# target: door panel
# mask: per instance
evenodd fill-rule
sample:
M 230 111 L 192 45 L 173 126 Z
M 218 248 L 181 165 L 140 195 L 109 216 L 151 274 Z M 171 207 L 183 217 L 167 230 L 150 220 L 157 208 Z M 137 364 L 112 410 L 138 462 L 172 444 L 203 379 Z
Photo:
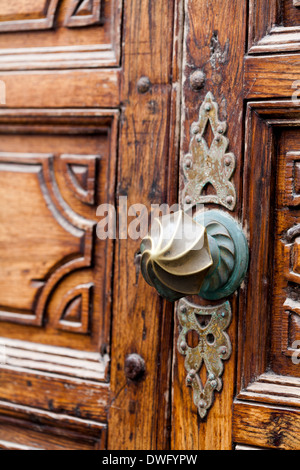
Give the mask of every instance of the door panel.
M 206 2 L 187 0 L 184 4 L 185 21 L 184 26 L 182 91 L 183 95 L 181 149 L 181 168 L 189 149 L 192 123 L 197 121 L 200 107 L 209 91 L 219 106 L 220 119 L 228 123 L 229 152 L 233 152 L 238 163 L 233 180 L 237 193 L 237 206 L 233 214 L 237 220 L 241 217 L 250 247 L 250 263 L 248 276 L 236 295 L 229 299 L 233 312 L 233 321 L 228 331 L 234 352 L 224 369 L 222 393 L 216 394 L 213 406 L 204 420 L 200 420 L 193 398 L 193 389 L 186 387 L 186 371 L 182 359 L 174 354 L 172 445 L 174 449 L 229 449 L 237 447 L 295 449 L 299 448 L 298 426 L 299 416 L 299 365 L 292 360 L 299 351 L 296 341 L 300 340 L 299 311 L 298 211 L 299 173 L 299 112 L 298 91 L 300 43 L 299 39 L 300 9 L 293 0 L 234 2 Z M 185 180 L 181 175 L 180 190 L 184 189 Z M 209 129 L 203 137 L 210 143 Z M 193 299 L 198 304 L 205 304 L 201 298 Z M 175 329 L 174 352 L 178 336 Z M 207 203 L 206 210 L 214 207 Z M 207 380 L 203 371 L 201 378 Z M 199 20 L 199 13 L 205 22 Z
M 111 400 L 109 377 L 114 240 L 100 240 L 97 236 L 97 207 L 101 204 L 115 204 L 120 97 L 119 90 L 120 64 L 121 4 L 118 0 L 89 2 L 68 0 L 47 2 L 36 0 L 32 2 L 17 1 L 0 3 L 0 74 L 6 88 L 7 105 L 0 112 L 0 195 L 1 199 L 0 212 L 0 287 L 0 444 L 2 448 L 100 449 L 107 447 L 107 410 Z
M 274 53 L 288 51 L 299 51 L 300 11 L 300 6 L 298 0 L 280 0 L 276 2 L 260 0 L 249 0 L 249 47 L 248 51 L 250 54 L 265 53 Z
M 249 269 L 246 306 L 239 352 L 241 359 L 241 391 L 239 398 L 252 398 L 255 400 L 299 406 L 299 367 L 292 362 L 293 351 L 292 346 L 297 337 L 297 274 L 292 271 L 297 268 L 297 244 L 290 236 L 289 230 L 294 227 L 297 220 L 297 208 L 294 201 L 295 173 L 294 153 L 299 139 L 297 124 L 299 110 L 292 101 L 252 103 L 248 105 L 247 126 L 247 137 L 248 141 L 245 171 L 245 188 L 244 192 L 245 216 L 249 231 L 249 242 L 252 248 L 252 256 Z
M 227 136 L 230 142 L 229 151 L 235 153 L 237 165 L 233 180 L 238 194 L 241 189 L 242 166 L 243 104 L 243 79 L 242 75 L 247 27 L 247 11 L 245 2 L 226 2 L 216 1 L 205 2 L 199 1 L 184 1 L 185 22 L 184 27 L 182 90 L 183 96 L 181 146 L 181 168 L 183 168 L 185 157 L 189 150 L 192 124 L 198 120 L 200 106 L 208 92 L 212 93 L 219 106 L 220 121 L 226 120 L 228 124 Z M 236 353 L 235 336 L 237 313 L 236 297 L 232 295 L 231 304 L 233 311 L 233 320 L 228 331 L 234 351 L 230 361 L 225 364 L 223 379 L 223 390 L 221 394 L 216 393 L 214 405 L 205 420 L 200 420 L 193 398 L 193 392 L 191 388 L 186 387 L 186 372 L 183 358 L 178 354 L 177 347 L 179 328 L 177 319 L 174 334 L 174 363 L 172 417 L 172 449 L 205 449 L 232 448 L 232 402 L 234 395 L 235 353 Z M 193 88 L 193 77 L 200 72 L 204 73 L 203 86 Z M 237 218 L 243 201 L 239 198 L 233 215 Z M 181 169 L 180 190 L 184 189 L 184 177 Z M 209 143 L 209 124 L 205 135 Z M 203 303 L 202 299 L 196 298 L 195 303 Z M 206 18 L 200 22 L 199 18 Z M 205 303 L 211 305 L 211 301 Z
M 1 70 L 7 70 L 50 69 L 73 68 L 109 66 L 119 65 L 120 54 L 121 10 L 119 0 L 94 0 L 90 2 L 82 0 L 36 0 L 29 2 L 22 0 L 16 0 L 12 2 L 0 1 L 0 64 Z
M 74 112 L 58 112 L 46 111 L 35 116 L 33 112 L 24 121 L 16 111 L 14 116 L 1 114 L 1 148 L 0 163 L 1 197 L 1 275 L 0 342 L 5 349 L 5 363 L 0 374 L 0 395 L 2 400 L 84 419 L 106 420 L 105 408 L 109 398 L 107 386 L 110 336 L 111 287 L 113 240 L 101 241 L 96 236 L 96 208 L 101 202 L 114 203 L 116 156 L 116 133 L 118 122 L 118 112 Z
M 299 190 L 298 182 L 299 124 L 299 107 L 297 99 L 297 88 L 299 57 L 299 8 L 291 1 L 250 3 L 250 55 L 245 58 L 245 96 L 247 107 L 245 119 L 245 164 L 243 201 L 244 223 L 248 230 L 251 253 L 248 281 L 240 300 L 240 313 L 238 376 L 238 392 L 234 407 L 233 430 L 235 443 L 278 449 L 298 449 L 300 444 L 298 430 L 300 397 L 299 366 L 295 360 L 299 354 L 296 341 L 300 339 L 298 304 L 299 297 L 298 284 L 298 241 L 297 227 L 299 220 L 297 195 Z M 286 51 L 294 51 L 293 54 L 279 54 Z
M 13 449 L 239 449 L 299 449 L 300 365 L 293 362 L 300 333 L 299 275 L 300 135 L 299 93 L 300 11 L 299 0 L 231 0 L 155 0 L 98 0 L 0 1 L 0 79 L 6 87 L 6 103 L 0 113 L 0 448 Z M 250 270 L 240 289 L 229 298 L 233 319 L 228 331 L 234 353 L 224 367 L 223 386 L 206 418 L 200 420 L 191 388 L 187 388 L 185 362 L 177 350 L 178 330 L 176 307 L 158 296 L 142 279 L 140 265 L 140 240 L 132 240 L 120 231 L 116 240 L 100 240 L 97 236 L 97 208 L 101 203 L 115 205 L 119 216 L 119 197 L 127 197 L 127 210 L 133 204 L 145 204 L 150 214 L 151 204 L 176 203 L 185 189 L 182 167 L 189 149 L 191 125 L 199 119 L 199 108 L 210 91 L 219 108 L 219 120 L 227 122 L 228 149 L 236 158 L 236 168 L 231 181 L 237 193 L 237 206 L 229 213 L 242 224 L 250 247 Z M 133 379 L 125 365 L 132 354 L 140 355 L 145 364 L 145 372 Z M 189 300 L 205 305 L 219 305 L 196 297 Z M 213 135 L 208 126 L 204 136 L 209 145 Z M 215 204 L 207 204 L 206 209 L 221 209 Z M 207 380 L 204 368 L 200 378 Z

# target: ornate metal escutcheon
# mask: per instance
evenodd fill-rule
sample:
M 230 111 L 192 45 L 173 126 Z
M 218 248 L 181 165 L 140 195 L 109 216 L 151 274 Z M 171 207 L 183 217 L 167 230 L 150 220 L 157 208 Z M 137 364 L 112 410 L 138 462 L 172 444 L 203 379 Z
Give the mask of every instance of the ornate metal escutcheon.
M 186 182 L 185 188 L 182 194 L 182 204 L 198 204 L 213 203 L 221 205 L 232 211 L 236 205 L 236 193 L 235 188 L 230 179 L 235 169 L 236 163 L 235 156 L 231 153 L 226 153 L 230 141 L 225 136 L 227 128 L 227 123 L 219 120 L 218 113 L 218 106 L 214 99 L 213 95 L 209 92 L 200 108 L 199 116 L 199 120 L 191 125 L 191 138 L 189 154 L 186 155 L 184 162 L 183 169 Z M 206 129 L 209 124 L 212 129 L 214 137 L 210 149 L 204 137 Z M 216 193 L 212 195 L 204 195 L 203 191 L 208 184 L 212 185 Z
M 143 241 L 141 247 L 141 269 L 145 280 L 169 301 L 180 300 L 177 308 L 177 312 L 181 330 L 178 342 L 178 350 L 185 358 L 185 367 L 188 373 L 186 384 L 193 388 L 193 397 L 201 418 L 205 418 L 214 401 L 215 391 L 221 392 L 222 387 L 223 361 L 230 359 L 232 349 L 229 337 L 226 332 L 232 317 L 230 303 L 226 302 L 213 307 L 192 304 L 184 297 L 197 294 L 202 298 L 216 301 L 228 297 L 236 291 L 242 282 L 247 272 L 249 259 L 248 244 L 242 228 L 235 219 L 226 212 L 219 210 L 198 210 L 197 204 L 212 203 L 221 205 L 233 211 L 236 204 L 236 194 L 234 186 L 230 180 L 236 166 L 235 155 L 226 152 L 230 141 L 224 136 L 228 124 L 218 119 L 218 106 L 211 93 L 208 93 L 200 109 L 199 121 L 192 125 L 191 133 L 190 153 L 185 157 L 184 172 L 186 183 L 182 198 L 182 206 L 194 207 L 194 211 L 179 211 L 156 219 L 149 234 Z M 208 124 L 212 129 L 214 138 L 209 149 L 204 136 Z M 192 331 L 198 335 L 198 346 L 189 346 L 188 335 Z M 212 185 L 216 194 L 204 195 L 204 189 L 208 184 Z M 202 383 L 200 372 L 203 366 L 207 372 L 207 383 Z
M 202 419 L 206 417 L 208 411 L 213 404 L 215 391 L 221 392 L 222 387 L 223 361 L 230 359 L 232 349 L 229 337 L 225 331 L 231 323 L 231 309 L 229 301 L 221 305 L 214 307 L 204 307 L 190 303 L 186 299 L 182 299 L 178 305 L 177 311 L 179 322 L 182 328 L 178 340 L 178 351 L 185 356 L 185 367 L 188 373 L 186 380 L 186 385 L 193 388 L 193 394 L 194 404 L 197 406 L 199 414 Z M 194 331 L 198 334 L 199 342 L 197 346 L 193 348 L 188 346 L 187 335 L 190 331 Z M 202 367 L 205 367 L 207 371 L 207 380 L 205 384 L 201 382 L 200 373 Z

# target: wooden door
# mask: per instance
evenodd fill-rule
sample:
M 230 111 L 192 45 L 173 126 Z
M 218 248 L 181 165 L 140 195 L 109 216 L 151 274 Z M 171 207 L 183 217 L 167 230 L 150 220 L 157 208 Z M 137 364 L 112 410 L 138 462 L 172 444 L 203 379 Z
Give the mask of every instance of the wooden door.
M 299 262 L 299 203 L 299 126 L 300 122 L 299 103 L 300 2 L 293 0 L 206 1 L 188 0 L 183 3 L 185 16 L 183 48 L 181 161 L 183 165 L 189 149 L 191 123 L 197 121 L 199 108 L 207 93 L 211 92 L 219 106 L 220 119 L 228 123 L 229 150 L 236 156 L 236 170 L 233 179 L 237 194 L 237 204 L 233 214 L 242 224 L 249 243 L 250 259 L 248 275 L 240 289 L 230 300 L 234 316 L 229 331 L 234 353 L 225 366 L 222 392 L 216 395 L 214 404 L 205 420 L 201 421 L 193 402 L 192 390 L 185 387 L 186 373 L 183 361 L 175 355 L 174 364 L 172 416 L 172 445 L 174 449 L 299 449 L 300 391 L 299 347 L 300 343 Z M 182 176 L 181 189 L 186 184 Z
M 166 316 L 171 307 L 138 284 L 138 242 L 109 239 L 101 240 L 97 237 L 98 205 L 118 203 L 119 196 L 128 196 L 128 203 L 170 201 L 169 176 L 177 166 L 169 150 L 176 92 L 172 88 L 172 78 L 176 78 L 176 69 L 173 65 L 173 35 L 177 4 L 172 1 L 126 1 L 124 9 L 122 0 L 58 0 L 12 1 L 0 0 L 0 77 L 1 83 L 0 142 L 0 339 L 0 447 L 7 449 L 69 449 L 168 448 L 167 430 L 171 341 L 172 324 Z M 125 358 L 132 353 L 139 353 L 146 362 L 146 378 L 139 386 L 124 373 Z
M 154 0 L 66 0 L 0 1 L 0 424 L 0 448 L 10 449 L 111 449 L 180 450 L 265 448 L 299 449 L 299 309 L 299 180 L 299 99 L 300 7 L 296 0 Z M 215 400 L 205 419 L 200 419 L 190 388 L 186 387 L 184 360 L 177 350 L 178 326 L 176 306 L 162 299 L 143 279 L 140 270 L 140 242 L 118 233 L 116 239 L 98 239 L 99 204 L 112 204 L 118 211 L 120 198 L 127 196 L 127 206 L 177 203 L 185 183 L 181 169 L 189 150 L 190 130 L 209 91 L 219 106 L 220 119 L 228 122 L 229 149 L 236 157 L 236 169 L 231 181 L 235 186 L 237 205 L 230 213 L 241 222 L 249 242 L 250 264 L 247 277 L 238 292 L 229 298 L 233 319 L 228 330 L 233 352 L 224 369 L 222 392 L 215 392 Z

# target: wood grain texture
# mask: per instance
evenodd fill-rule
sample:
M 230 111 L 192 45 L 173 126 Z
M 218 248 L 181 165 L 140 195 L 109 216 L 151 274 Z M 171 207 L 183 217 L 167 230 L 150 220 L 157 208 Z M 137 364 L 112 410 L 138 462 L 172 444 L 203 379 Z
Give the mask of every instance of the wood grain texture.
M 0 73 L 0 80 L 5 83 L 6 91 L 6 108 L 61 108 L 118 108 L 120 101 L 120 95 L 119 91 L 121 74 L 119 69 L 110 69 L 92 70 L 80 69 L 82 70 L 56 71 L 18 72 L 13 73 L 5 72 Z M 47 68 L 46 61 L 42 66 Z
M 272 53 L 295 51 L 299 51 L 300 45 L 299 37 L 300 25 L 300 13 L 293 4 L 293 0 L 279 0 L 275 2 L 260 0 L 250 0 L 249 9 L 249 36 L 248 40 L 249 48 L 248 52 L 251 54 Z
M 30 341 L 47 345 L 98 352 L 109 344 L 110 328 L 111 286 L 113 240 L 100 241 L 94 233 L 98 219 L 96 210 L 100 202 L 114 203 L 118 111 L 45 111 L 4 111 L 0 112 L 0 126 L 2 151 L 0 169 L 2 194 L 4 203 L 1 207 L 2 230 L 0 235 L 2 267 L 0 278 L 3 288 L 0 295 L 1 316 L 0 334 L 7 338 Z M 78 197 L 76 190 L 66 184 L 66 155 L 77 155 L 77 161 L 89 163 L 98 151 L 99 161 L 94 174 L 95 197 L 93 205 L 88 205 Z M 86 331 L 74 333 L 74 324 L 68 332 L 65 324 L 62 332 L 57 326 L 65 303 L 79 296 L 78 288 L 88 287 L 94 285 L 91 297 L 92 311 L 85 307 L 85 319 L 91 314 L 91 320 L 85 326 Z M 36 169 L 50 162 L 46 148 L 53 151 L 52 166 L 48 167 L 44 176 L 37 177 Z M 14 238 L 14 258 L 8 249 Z M 24 329 L 25 324 L 41 327 Z M 15 151 L 22 147 L 24 155 Z M 23 220 L 28 220 L 23 228 Z
M 289 99 L 298 88 L 297 84 L 299 79 L 300 69 L 299 56 L 290 54 L 282 55 L 276 55 L 257 57 L 246 57 L 245 65 L 244 95 L 246 100 L 255 99 L 267 99 L 285 98 Z
M 42 410 L 58 414 L 62 414 L 89 420 L 107 423 L 107 408 L 109 405 L 111 397 L 108 385 L 80 379 L 74 379 L 56 375 L 52 373 L 31 372 L 26 369 L 15 367 L 11 368 L 7 366 L 1 365 L 0 373 L 1 385 L 0 392 L 1 400 L 14 404 Z
M 107 425 L 71 417 L 65 415 L 48 412 L 33 408 L 18 406 L 3 402 L 0 402 L 0 449 L 11 450 L 102 450 L 106 447 Z
M 293 150 L 293 138 L 288 140 L 289 135 L 299 135 L 299 107 L 292 101 L 267 101 L 248 104 L 246 136 L 246 153 L 244 179 L 244 222 L 247 227 L 251 249 L 251 257 L 247 285 L 241 300 L 244 314 L 240 318 L 238 389 L 242 394 L 255 391 L 250 383 L 265 382 L 259 378 L 271 369 L 277 374 L 298 376 L 297 367 L 293 365 L 291 358 L 282 347 L 285 331 L 287 318 L 283 304 L 290 295 L 287 286 L 286 272 L 289 266 L 282 250 L 285 233 L 293 225 L 296 212 L 284 209 L 282 215 L 278 200 L 285 200 L 288 196 L 286 184 L 286 151 L 281 155 L 281 142 L 285 142 L 288 149 Z M 272 401 L 272 377 L 270 375 L 268 389 L 271 396 L 265 400 Z M 288 404 L 288 393 L 282 389 L 282 398 Z M 294 403 L 295 390 L 290 390 L 290 403 Z M 260 384 L 256 392 L 264 394 Z M 273 389 L 276 390 L 276 380 L 274 380 Z M 283 219 L 286 223 L 286 227 L 283 226 Z
M 129 239 L 117 241 L 115 264 L 114 293 L 114 313 L 112 347 L 114 353 L 112 359 L 111 382 L 113 397 L 109 415 L 109 430 L 108 449 L 167 449 L 169 445 L 169 435 L 170 379 L 172 344 L 172 306 L 160 298 L 155 291 L 146 284 L 140 273 L 139 260 L 139 243 Z M 124 20 L 124 49 L 123 53 L 124 71 L 122 86 L 123 113 L 121 117 L 120 140 L 120 156 L 118 178 L 118 196 L 128 196 L 128 206 L 135 203 L 151 204 L 172 203 L 176 202 L 176 180 L 168 181 L 169 175 L 176 175 L 176 156 L 173 150 L 173 142 L 169 142 L 170 130 L 170 113 L 172 98 L 172 73 L 174 69 L 172 62 L 174 21 L 176 17 L 177 2 L 167 0 L 128 0 L 126 4 Z M 140 383 L 127 382 L 124 373 L 125 356 L 132 353 L 136 353 L 142 356 L 146 364 L 146 375 Z M 150 90 L 144 94 L 138 93 L 137 82 L 142 76 L 148 76 L 151 83 Z
M 234 407 L 234 441 L 240 444 L 267 448 L 271 449 L 292 450 L 298 450 L 300 446 L 299 432 L 300 430 L 300 420 L 299 411 L 288 408 L 271 407 L 246 403 L 235 402 Z
M 33 4 L 25 0 L 10 2 L 0 14 L 0 70 L 44 69 L 45 67 L 51 69 L 92 67 L 106 67 L 120 65 L 122 0 L 107 0 L 103 2 L 99 0 L 92 0 L 90 11 L 80 7 L 80 2 L 76 0 L 61 0 L 41 1 L 35 0 Z
M 300 214 L 299 210 L 300 202 L 296 190 L 295 180 L 297 176 L 295 167 L 300 157 L 299 153 L 300 135 L 299 131 L 300 117 L 299 112 L 299 120 L 297 125 L 279 131 L 277 137 L 277 190 L 275 206 L 276 214 L 276 221 L 274 233 L 275 242 L 274 253 L 274 281 L 273 296 L 274 296 L 272 326 L 272 369 L 276 374 L 289 375 L 300 378 L 300 367 L 292 362 L 292 356 L 298 349 L 293 345 L 296 340 L 300 340 L 300 317 L 299 286 L 300 282 L 299 267 L 299 236 L 295 230 L 300 220 Z
M 237 168 L 234 178 L 239 203 L 234 215 L 238 217 L 241 202 L 242 148 L 243 107 L 242 93 L 243 79 L 243 58 L 245 50 L 246 30 L 246 6 L 243 2 L 235 1 L 229 2 L 215 1 L 185 0 L 185 8 L 183 74 L 182 84 L 183 90 L 182 111 L 181 152 L 182 161 L 189 148 L 190 134 L 190 127 L 198 118 L 200 106 L 209 90 L 212 93 L 220 108 L 220 120 L 228 120 L 228 136 L 230 143 L 230 149 L 237 157 Z M 191 391 L 185 385 L 186 374 L 183 361 L 174 347 L 173 394 L 172 423 L 172 449 L 232 449 L 232 433 L 231 424 L 235 374 L 235 355 L 236 349 L 235 336 L 237 309 L 236 296 L 231 299 L 233 311 L 233 321 L 229 330 L 234 352 L 230 361 L 226 363 L 223 379 L 224 387 L 220 394 L 216 393 L 216 400 L 205 422 L 201 422 L 193 402 Z M 190 76 L 197 70 L 204 71 L 206 78 L 204 87 L 197 93 L 190 87 Z M 178 328 L 176 323 L 174 346 L 177 342 Z M 183 187 L 183 178 L 179 188 Z M 203 17 L 204 21 L 198 19 Z

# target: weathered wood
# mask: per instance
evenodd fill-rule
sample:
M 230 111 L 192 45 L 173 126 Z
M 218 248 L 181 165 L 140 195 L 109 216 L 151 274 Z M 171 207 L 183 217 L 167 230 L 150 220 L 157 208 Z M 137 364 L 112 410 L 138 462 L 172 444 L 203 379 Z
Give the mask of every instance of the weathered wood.
M 114 314 L 112 346 L 113 353 L 112 360 L 111 383 L 113 398 L 109 414 L 109 431 L 108 448 L 113 449 L 167 449 L 169 445 L 169 432 L 170 382 L 172 343 L 172 305 L 165 302 L 145 282 L 140 273 L 138 254 L 140 243 L 129 239 L 117 241 L 116 248 L 113 310 Z M 174 141 L 170 142 L 170 112 L 173 98 L 172 87 L 172 72 L 176 66 L 172 64 L 174 23 L 177 19 L 177 3 L 171 0 L 143 1 L 131 0 L 126 3 L 124 22 L 124 36 L 122 96 L 123 108 L 120 133 L 120 154 L 117 196 L 128 196 L 128 204 L 143 203 L 150 209 L 150 204 L 175 203 L 176 179 L 169 180 L 169 175 L 176 175 L 176 155 L 173 150 Z M 144 380 L 138 383 L 125 382 L 124 363 L 127 354 L 137 353 L 145 359 L 146 373 Z M 139 93 L 137 84 L 142 76 L 147 76 L 151 83 L 150 90 L 143 94 Z M 171 128 L 176 124 L 172 120 Z
M 290 450 L 298 450 L 300 446 L 300 419 L 299 410 L 295 410 L 288 408 L 271 407 L 259 405 L 251 403 L 246 403 L 236 402 L 234 405 L 234 420 L 233 424 L 234 432 L 234 442 L 241 444 L 253 446 L 262 447 L 273 449 Z
M 115 108 L 119 106 L 120 100 L 119 90 L 120 76 L 120 69 L 83 70 L 71 70 L 63 72 L 59 71 L 50 71 L 28 72 L 24 73 L 20 72 L 12 73 L 0 71 L 0 80 L 5 83 L 6 93 L 6 108 L 56 108 L 60 109 L 65 108 Z
M 244 94 L 246 100 L 269 98 L 269 99 L 290 98 L 299 89 L 299 77 L 300 71 L 299 56 L 295 54 L 291 55 L 281 55 L 257 57 L 247 57 L 245 61 L 245 71 Z M 299 96 L 299 90 L 296 97 Z
M 76 8 L 76 2 L 79 7 L 79 0 L 72 1 L 68 0 L 35 1 L 34 3 L 24 0 L 3 4 L 0 13 L 0 70 L 50 69 L 73 68 L 109 67 L 119 65 L 120 58 L 122 0 L 107 0 L 100 5 L 100 0 L 92 0 L 90 14 Z
M 12 449 L 40 448 L 51 449 L 105 449 L 107 440 L 107 411 L 111 398 L 109 384 L 109 363 L 112 301 L 111 286 L 114 240 L 101 240 L 96 237 L 97 207 L 102 203 L 114 204 L 115 194 L 120 97 L 120 60 L 121 1 L 117 0 L 104 1 L 101 17 L 99 1 L 90 2 L 91 12 L 81 10 L 79 20 L 68 7 L 77 9 L 75 3 L 68 1 L 52 2 L 20 0 L 0 7 L 0 68 L 1 92 L 5 87 L 6 97 L 1 95 L 1 103 L 7 105 L 0 110 L 1 147 L 0 152 L 1 207 L 0 254 L 0 378 L 0 447 Z M 112 66 L 116 68 L 94 68 Z
M 208 91 L 211 91 L 220 107 L 220 119 L 229 122 L 227 135 L 230 141 L 229 151 L 233 152 L 237 159 L 237 168 L 234 178 L 239 202 L 234 215 L 238 216 L 241 205 L 242 145 L 243 110 L 242 92 L 243 80 L 243 58 L 246 36 L 246 4 L 238 1 L 225 2 L 219 1 L 196 1 L 186 0 L 185 6 L 183 73 L 182 85 L 183 89 L 182 127 L 181 140 L 181 160 L 188 151 L 190 138 L 190 127 L 198 118 L 200 106 Z M 230 361 L 226 363 L 223 380 L 224 386 L 221 394 L 216 393 L 216 400 L 205 422 L 200 421 L 192 397 L 192 391 L 185 386 L 186 374 L 183 360 L 177 352 L 178 327 L 176 322 L 174 345 L 173 408 L 172 415 L 172 449 L 232 449 L 231 422 L 235 375 L 235 357 L 236 349 L 235 336 L 237 311 L 236 298 L 232 297 L 233 321 L 229 330 L 234 352 Z M 203 71 L 206 77 L 204 87 L 195 92 L 190 83 L 190 78 L 197 71 Z

